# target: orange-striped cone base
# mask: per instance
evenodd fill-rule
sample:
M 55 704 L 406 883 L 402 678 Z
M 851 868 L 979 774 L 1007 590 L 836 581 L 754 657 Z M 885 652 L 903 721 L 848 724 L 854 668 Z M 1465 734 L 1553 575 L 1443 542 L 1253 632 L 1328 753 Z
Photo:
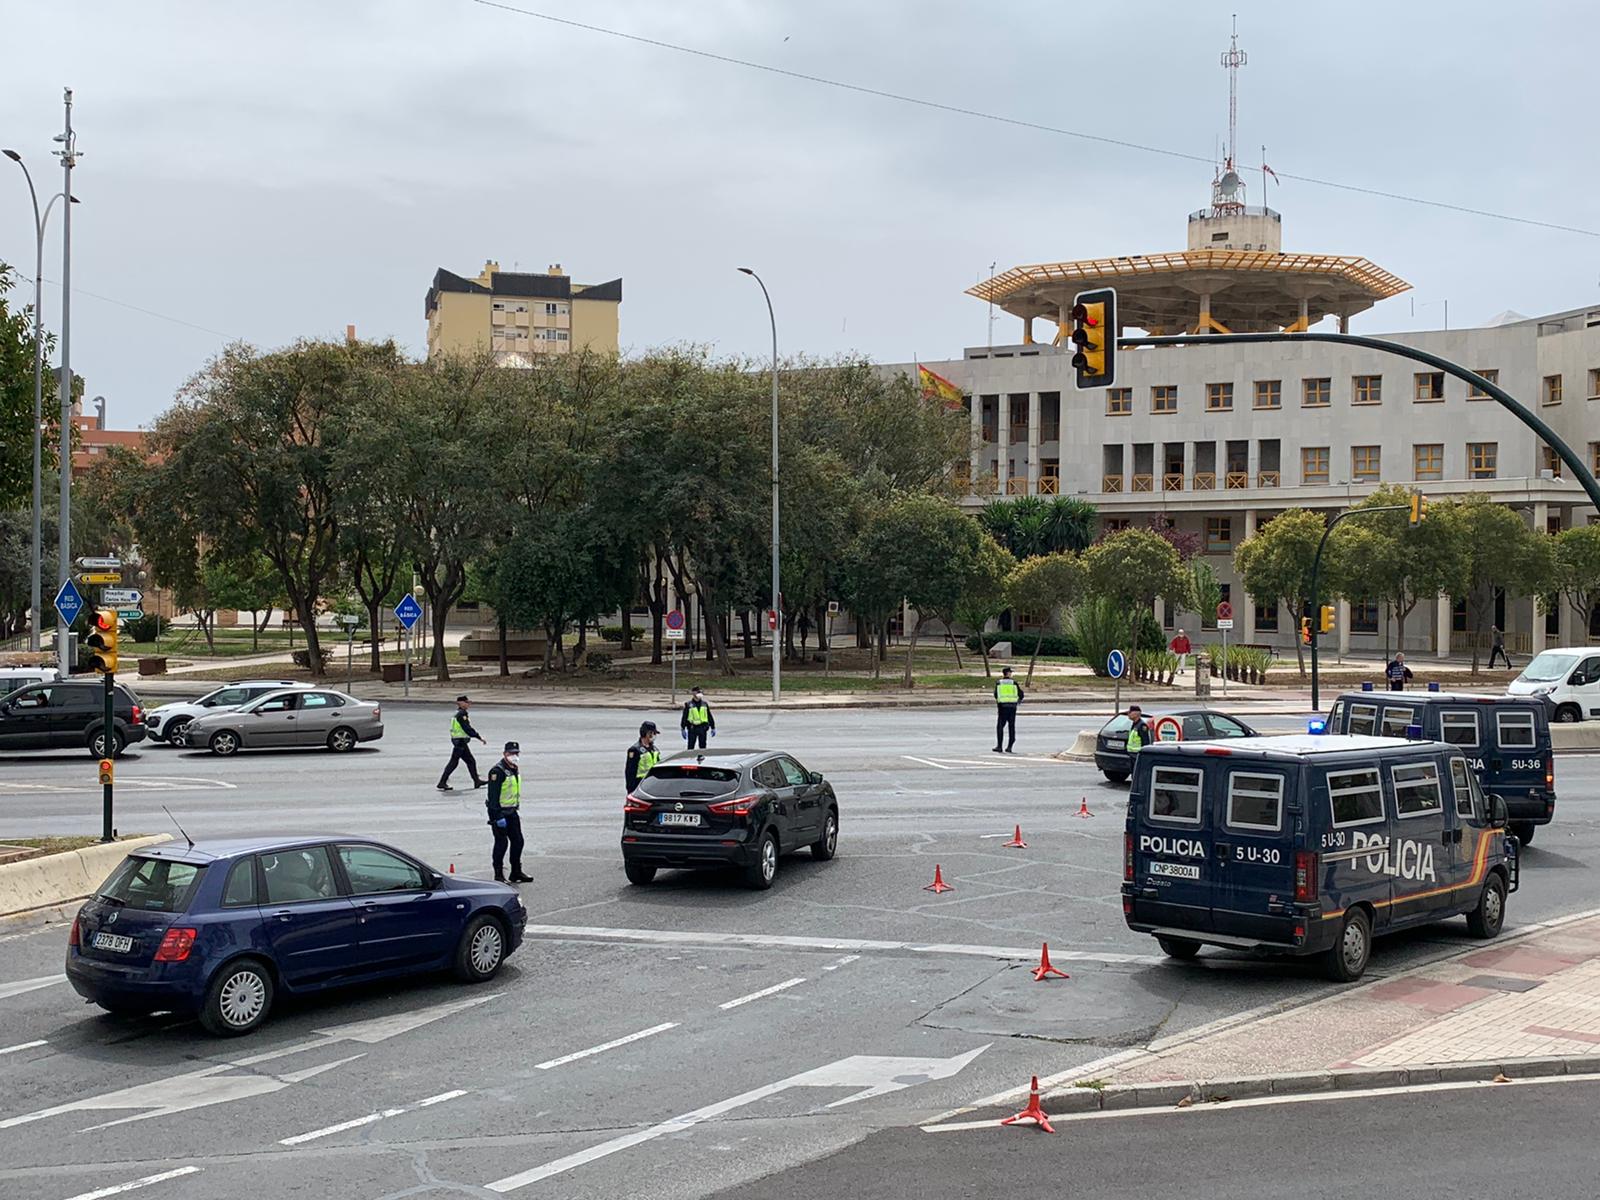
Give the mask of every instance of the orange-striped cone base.
M 1047 1133 L 1055 1133 L 1046 1115 L 1041 1106 L 1037 1076 L 1032 1076 L 1030 1095 L 1027 1107 L 1023 1111 L 1001 1121 L 1001 1125 L 1011 1125 L 1031 1121 L 1038 1128 Z
M 940 865 L 936 863 L 934 880 L 930 885 L 926 885 L 923 889 L 939 894 L 947 891 L 954 890 L 952 886 L 947 884 L 943 879 Z
M 1039 982 L 1051 977 L 1070 978 L 1067 973 L 1054 967 L 1050 961 L 1047 941 L 1042 946 L 1040 963 L 1032 971 L 1034 981 Z
M 1027 848 L 1027 844 L 1022 838 L 1019 823 L 1015 828 L 1012 840 L 1003 844 L 1004 848 Z

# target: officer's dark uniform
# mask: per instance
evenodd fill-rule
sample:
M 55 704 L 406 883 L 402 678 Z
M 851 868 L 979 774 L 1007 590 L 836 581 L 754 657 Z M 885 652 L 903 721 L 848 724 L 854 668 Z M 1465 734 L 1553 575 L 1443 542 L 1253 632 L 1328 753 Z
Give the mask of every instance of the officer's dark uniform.
M 525 842 L 520 823 L 521 781 L 519 767 L 503 758 L 488 771 L 486 803 L 489 823 L 493 831 L 492 860 L 495 880 L 505 882 L 504 865 L 508 846 L 511 860 L 511 882 L 532 882 L 523 872 L 521 857 Z M 506 755 L 519 753 L 518 743 L 506 743 Z
M 660 760 L 661 756 L 658 751 L 642 742 L 645 733 L 642 729 L 640 738 L 628 749 L 625 760 L 625 786 L 628 794 L 632 794 L 638 783 Z M 654 727 L 652 723 L 649 727 L 654 732 Z
M 705 748 L 708 730 L 715 731 L 715 720 L 710 708 L 703 698 L 692 697 L 683 707 L 680 726 L 686 736 L 689 749 Z
M 1394 691 L 1404 691 L 1406 682 L 1414 677 L 1411 669 L 1402 662 L 1397 660 L 1391 660 L 1386 667 L 1386 674 L 1389 690 Z
M 994 694 L 997 705 L 997 727 L 995 752 L 1010 751 L 1014 746 L 1016 734 L 1016 713 L 1024 694 L 1018 683 L 1009 677 L 1004 677 L 995 685 Z M 1009 733 L 1009 742 L 1004 740 Z
M 471 724 L 467 710 L 459 705 L 451 721 L 449 734 L 452 745 L 452 754 L 438 784 L 438 790 L 451 790 L 448 781 L 458 763 L 465 763 L 472 779 L 474 788 L 484 786 L 484 781 L 480 778 L 475 759 L 470 749 L 470 738 L 482 738 Z

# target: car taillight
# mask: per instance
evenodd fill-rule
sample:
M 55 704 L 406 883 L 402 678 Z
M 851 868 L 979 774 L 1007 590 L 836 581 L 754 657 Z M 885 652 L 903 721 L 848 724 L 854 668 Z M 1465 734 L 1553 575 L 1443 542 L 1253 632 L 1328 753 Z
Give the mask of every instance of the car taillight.
M 134 704 L 132 707 L 132 722 L 137 724 L 142 722 L 142 713 L 140 705 Z
M 1553 757 L 1545 762 L 1545 781 L 1547 789 L 1553 790 L 1554 782 L 1554 761 Z
M 191 951 L 197 932 L 194 928 L 173 927 L 167 930 L 154 957 L 155 962 L 181 962 L 187 959 Z
M 1294 896 L 1296 902 L 1310 902 L 1315 899 L 1318 868 L 1317 854 L 1307 851 L 1296 851 L 1295 858 Z
M 1131 882 L 1134 878 L 1133 834 L 1125 833 L 1124 873 L 1123 880 Z
M 752 809 L 761 799 L 761 795 L 748 795 L 734 799 L 710 804 L 707 809 L 713 813 L 720 815 L 748 815 Z
M 624 814 L 634 814 L 648 812 L 651 807 L 651 801 L 630 794 L 625 798 Z
M 80 934 L 80 918 L 75 915 L 69 934 L 69 947 L 78 947 L 81 945 Z
M 381 706 L 377 706 L 375 705 L 373 709 L 373 720 L 381 720 Z

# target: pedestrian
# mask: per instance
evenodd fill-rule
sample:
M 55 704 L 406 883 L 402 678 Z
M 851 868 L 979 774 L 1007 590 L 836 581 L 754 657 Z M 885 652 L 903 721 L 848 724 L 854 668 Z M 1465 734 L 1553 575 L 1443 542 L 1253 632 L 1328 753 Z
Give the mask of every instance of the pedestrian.
M 1171 642 L 1169 648 L 1179 659 L 1177 674 L 1182 675 L 1186 673 L 1187 656 L 1192 652 L 1192 645 L 1186 632 L 1180 627 L 1176 635 Z
M 1413 679 L 1413 672 L 1405 663 L 1405 658 L 1403 652 L 1397 651 L 1394 659 L 1387 664 L 1385 671 L 1390 691 L 1403 691 L 1407 682 Z
M 1504 633 L 1497 624 L 1492 624 L 1491 629 L 1492 646 L 1488 664 L 1489 669 L 1494 669 L 1497 656 L 1503 660 L 1507 669 L 1514 669 L 1504 644 Z
M 1012 679 L 1012 668 L 1008 666 L 1002 668 L 1002 677 L 993 690 L 997 708 L 996 745 L 992 752 L 1001 753 L 1004 741 L 1004 752 L 1013 753 L 1016 734 L 1016 720 L 1017 710 L 1024 697 L 1023 689 Z
M 716 727 L 714 717 L 709 706 L 705 701 L 702 690 L 699 686 L 695 686 L 683 708 L 680 720 L 680 729 L 687 742 L 689 749 L 705 748 L 707 735 L 715 736 Z
M 1140 704 L 1130 704 L 1125 713 L 1130 723 L 1126 743 L 1126 749 L 1130 756 L 1136 755 L 1144 745 L 1149 744 L 1154 740 L 1150 726 L 1145 722 Z
M 519 767 L 520 749 L 518 741 L 505 742 L 502 758 L 488 771 L 486 802 L 489 823 L 493 832 L 492 860 L 494 879 L 500 882 L 508 881 L 504 873 L 505 858 L 509 847 L 511 868 L 510 883 L 533 882 L 523 871 L 521 856 L 525 844 L 520 822 L 521 781 Z
M 468 716 L 470 705 L 468 697 L 464 694 L 456 697 L 457 709 L 451 721 L 449 735 L 452 745 L 452 754 L 437 786 L 438 791 L 453 791 L 449 780 L 458 763 L 464 763 L 469 771 L 474 789 L 485 786 L 485 782 L 479 775 L 475 759 L 470 749 L 470 741 L 475 738 L 482 744 L 487 744 L 473 727 Z
M 631 795 L 639 783 L 660 760 L 661 756 L 655 748 L 655 740 L 659 730 L 654 721 L 645 721 L 640 725 L 639 738 L 627 751 L 625 762 L 625 783 L 627 794 Z

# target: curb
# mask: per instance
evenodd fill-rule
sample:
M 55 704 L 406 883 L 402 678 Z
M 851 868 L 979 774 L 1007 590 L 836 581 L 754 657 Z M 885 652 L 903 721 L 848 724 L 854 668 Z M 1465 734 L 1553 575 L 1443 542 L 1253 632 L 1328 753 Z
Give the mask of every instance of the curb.
M 171 835 L 155 835 L 101 844 L 80 849 L 0 865 L 0 917 L 13 917 L 87 897 L 100 885 L 115 866 L 131 851 L 172 841 Z

